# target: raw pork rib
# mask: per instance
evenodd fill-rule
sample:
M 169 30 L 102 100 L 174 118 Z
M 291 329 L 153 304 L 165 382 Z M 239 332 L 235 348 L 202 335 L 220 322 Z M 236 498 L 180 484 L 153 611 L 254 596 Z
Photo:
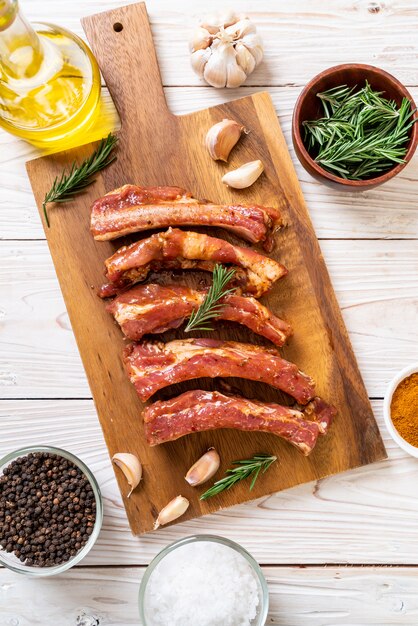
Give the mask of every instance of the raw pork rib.
M 107 279 L 113 284 L 103 286 L 100 293 L 101 297 L 107 297 L 134 283 L 144 281 L 151 270 L 169 269 L 196 269 L 212 271 L 216 263 L 237 266 L 234 281 L 236 285 L 240 286 L 245 294 L 259 297 L 269 289 L 275 281 L 287 274 L 286 268 L 277 262 L 248 248 L 235 246 L 224 240 L 193 232 L 170 228 L 165 233 L 159 233 L 120 249 L 111 257 L 105 261 Z
M 107 310 L 115 317 L 125 335 L 130 339 L 136 341 L 140 340 L 145 333 L 162 333 L 169 329 L 178 327 L 202 304 L 208 290 L 195 290 L 185 286 L 175 284 L 164 286 L 157 284 L 138 285 L 114 299 L 112 303 L 107 306 Z M 224 305 L 219 314 L 219 319 L 234 321 L 246 326 L 256 333 L 270 340 L 281 347 L 292 334 L 292 327 L 284 321 L 277 317 L 256 299 L 232 294 L 219 301 Z
M 145 341 L 139 344 L 132 344 L 124 350 L 124 361 L 127 372 L 140 398 L 144 401 L 151 397 L 155 392 L 169 385 L 188 380 L 206 377 L 239 377 L 266 383 L 289 394 L 301 404 L 305 404 L 314 397 L 314 384 L 311 378 L 298 370 L 297 366 L 281 358 L 277 350 L 264 348 L 250 344 L 199 338 L 201 339 L 176 340 L 166 343 Z
M 251 243 L 264 242 L 267 250 L 271 250 L 274 232 L 283 225 L 278 209 L 256 205 L 218 205 L 195 199 L 189 192 L 177 187 L 142 187 L 129 184 L 113 191 L 98 199 L 92 206 L 91 219 L 91 232 L 96 240 L 110 240 L 130 233 L 172 226 L 215 226 L 227 229 Z
M 145 409 L 144 416 L 147 443 L 152 446 L 177 439 L 190 433 L 224 428 L 230 428 L 246 431 L 267 432 L 283 438 L 307 455 L 311 452 L 315 445 L 319 434 L 325 434 L 337 410 L 317 397 L 301 410 L 272 403 L 265 403 L 234 396 L 227 396 L 215 391 L 192 390 L 168 401 L 156 402 Z

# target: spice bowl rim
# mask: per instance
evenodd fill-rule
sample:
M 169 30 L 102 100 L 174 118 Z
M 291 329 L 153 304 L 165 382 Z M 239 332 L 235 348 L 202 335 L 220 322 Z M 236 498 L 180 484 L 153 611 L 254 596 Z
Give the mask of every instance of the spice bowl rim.
M 417 362 L 404 368 L 396 374 L 388 384 L 384 398 L 383 407 L 383 415 L 387 429 L 392 438 L 402 449 L 413 457 L 418 458 L 418 448 L 406 441 L 398 432 L 393 423 L 391 415 L 391 403 L 394 391 L 395 391 L 399 384 L 409 376 L 415 373 L 418 373 L 418 362 Z
M 152 560 L 147 567 L 141 581 L 139 591 L 139 610 L 142 626 L 151 626 L 146 620 L 145 611 L 145 596 L 148 583 L 153 572 L 156 567 L 168 554 L 185 545 L 198 542 L 211 542 L 223 545 L 232 549 L 244 557 L 251 567 L 258 581 L 261 592 L 260 598 L 261 610 L 252 626 L 265 626 L 269 609 L 269 592 L 267 582 L 259 564 L 249 552 L 239 544 L 225 537 L 209 534 L 193 535 L 174 541 L 161 550 Z
M 345 179 L 322 168 L 311 155 L 305 145 L 300 128 L 302 120 L 302 108 L 310 94 L 322 80 L 332 78 L 340 72 L 349 71 L 356 71 L 365 73 L 365 78 L 374 76 L 383 79 L 397 91 L 400 97 L 406 97 L 410 101 L 414 119 L 418 119 L 417 107 L 410 92 L 404 84 L 393 75 L 379 67 L 373 65 L 353 62 L 332 66 L 318 73 L 307 83 L 298 96 L 293 112 L 291 125 L 292 131 L 292 140 L 297 158 L 306 171 L 325 184 L 336 186 L 340 189 L 353 192 L 366 190 L 384 183 L 396 176 L 406 167 L 413 157 L 418 145 L 418 121 L 412 126 L 406 154 L 403 163 L 394 163 L 391 168 L 371 178 L 356 180 Z
M 58 565 L 42 567 L 28 566 L 21 562 L 15 557 L 10 556 L 4 549 L 0 548 L 0 564 L 15 572 L 32 577 L 45 577 L 60 574 L 69 569 L 78 563 L 88 554 L 98 538 L 102 526 L 103 518 L 103 503 L 101 491 L 94 474 L 82 460 L 72 453 L 68 451 L 58 447 L 46 445 L 34 445 L 20 448 L 3 456 L 0 460 L 0 475 L 2 475 L 3 471 L 10 463 L 20 457 L 26 456 L 31 453 L 44 452 L 55 454 L 73 462 L 83 473 L 88 480 L 92 488 L 96 504 L 96 516 L 93 531 L 85 545 L 70 559 L 64 563 Z

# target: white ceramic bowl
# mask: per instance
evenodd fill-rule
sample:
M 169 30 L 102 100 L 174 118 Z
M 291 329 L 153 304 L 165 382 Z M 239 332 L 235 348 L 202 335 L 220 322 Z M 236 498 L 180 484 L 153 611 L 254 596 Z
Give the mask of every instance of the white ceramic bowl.
M 398 385 L 406 378 L 414 373 L 418 372 L 418 362 L 405 368 L 396 375 L 389 384 L 384 398 L 383 413 L 387 428 L 392 438 L 404 451 L 417 458 L 418 458 L 418 447 L 413 446 L 406 441 L 398 432 L 394 426 L 391 417 L 390 408 L 393 394 Z

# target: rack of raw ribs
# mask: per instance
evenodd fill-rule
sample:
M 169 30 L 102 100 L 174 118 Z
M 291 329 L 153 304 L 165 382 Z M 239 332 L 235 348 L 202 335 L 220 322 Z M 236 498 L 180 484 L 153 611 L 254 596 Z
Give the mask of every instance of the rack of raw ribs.
M 307 455 L 312 451 L 319 436 L 326 434 L 337 410 L 315 395 L 315 382 L 294 364 L 282 358 L 278 350 L 292 335 L 292 326 L 276 316 L 257 300 L 287 274 L 286 267 L 251 248 L 233 245 L 225 240 L 177 227 L 220 227 L 251 243 L 262 243 L 266 252 L 272 249 L 275 232 L 283 226 L 280 210 L 256 205 L 218 205 L 196 199 L 179 187 L 144 187 L 126 185 L 107 194 L 93 204 L 91 216 L 91 233 L 98 242 L 148 230 L 167 229 L 121 248 L 105 261 L 107 283 L 100 290 L 100 297 L 113 299 L 107 307 L 131 342 L 123 351 L 123 361 L 128 375 L 142 401 L 148 400 L 160 389 L 179 382 L 206 377 L 237 377 L 266 383 L 292 397 L 297 403 L 291 406 L 258 401 L 214 391 L 192 390 L 173 398 L 148 405 L 144 412 L 145 431 L 149 445 L 161 444 L 194 432 L 223 428 L 267 432 L 283 438 Z M 232 282 L 234 290 L 221 300 L 218 318 L 241 324 L 276 345 L 272 348 L 237 342 L 203 338 L 180 339 L 164 342 L 143 337 L 179 327 L 204 301 L 208 289 L 193 289 L 175 282 L 171 284 L 145 283 L 149 274 L 182 269 L 212 271 L 217 264 L 234 267 Z

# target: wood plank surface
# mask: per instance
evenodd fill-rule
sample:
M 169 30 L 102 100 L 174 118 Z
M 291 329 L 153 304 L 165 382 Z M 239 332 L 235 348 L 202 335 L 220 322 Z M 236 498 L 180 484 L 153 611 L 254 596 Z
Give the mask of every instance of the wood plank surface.
M 418 610 L 418 578 L 416 569 L 404 568 L 336 568 L 263 567 L 263 571 L 268 582 L 270 593 L 270 609 L 267 624 L 278 626 L 361 626 L 416 626 Z M 137 596 L 139 584 L 143 574 L 143 568 L 119 568 L 99 569 L 83 568 L 70 571 L 54 580 L 35 580 L 5 571 L 0 571 L 0 595 L 5 599 L 4 624 L 16 626 L 43 626 L 51 624 L 62 626 L 132 626 L 138 624 Z
M 46 228 L 48 242 L 110 454 L 122 451 L 135 452 L 148 471 L 142 487 L 124 502 L 132 530 L 136 534 L 151 530 L 159 510 L 180 492 L 192 502 L 185 517 L 196 517 L 242 501 L 384 458 L 385 453 L 317 241 L 270 97 L 267 93 L 261 93 L 210 109 L 178 117 L 168 111 L 161 83 L 145 6 L 141 3 L 84 19 L 83 24 L 121 119 L 122 126 L 119 136 L 118 158 L 83 195 L 61 210 L 50 211 L 51 228 Z M 173 184 L 192 190 L 195 196 L 227 203 L 245 202 L 279 207 L 288 226 L 278 241 L 274 259 L 283 261 L 290 270 L 284 288 L 275 287 L 265 300 L 273 311 L 284 312 L 295 328 L 295 337 L 281 353 L 303 371 L 315 373 L 316 393 L 338 407 L 338 417 L 329 436 L 319 442 L 311 459 L 298 458 L 296 450 L 260 433 L 247 434 L 229 430 L 200 433 L 186 439 L 150 449 L 145 442 L 139 416 L 141 406 L 123 370 L 120 358 L 124 340 L 94 292 L 102 280 L 103 261 L 117 249 L 118 244 L 94 242 L 89 231 L 89 215 L 92 202 L 103 193 L 130 181 L 139 180 L 142 185 Z M 195 489 L 185 488 L 183 476 L 203 451 L 213 445 L 221 455 L 223 472 L 235 458 L 248 458 L 261 450 L 282 456 L 282 464 L 273 467 L 251 493 L 240 485 L 210 501 L 201 503 Z M 201 143 L 211 125 L 225 117 L 238 120 L 252 131 L 234 152 L 229 164 L 232 168 L 257 156 L 261 158 L 265 166 L 264 178 L 250 189 L 237 193 L 222 186 L 219 165 L 210 160 Z M 28 172 L 41 215 L 43 196 L 61 169 L 76 159 L 81 160 L 93 147 L 85 146 L 67 152 L 28 162 Z M 280 396 L 253 383 L 236 381 L 245 396 L 280 402 Z M 247 331 L 236 328 L 216 331 L 219 338 L 251 341 Z M 196 387 L 196 383 L 177 386 L 172 394 Z M 203 388 L 218 388 L 217 383 L 204 381 Z M 125 479 L 117 472 L 121 489 L 126 491 Z M 172 472 L 172 466 L 179 467 L 178 475 Z M 183 279 L 190 285 L 190 272 Z
M 418 155 L 397 179 L 382 187 L 355 196 L 326 188 L 309 177 L 294 157 L 290 137 L 290 118 L 300 88 L 317 72 L 337 62 L 353 60 L 380 65 L 411 86 L 411 94 L 418 100 L 417 32 L 418 6 L 416 0 L 373 2 L 369 0 L 296 0 L 292 3 L 242 0 L 238 8 L 250 10 L 266 43 L 266 61 L 250 78 L 249 85 L 268 85 L 285 134 L 317 234 L 321 238 L 383 239 L 379 241 L 321 242 L 322 247 L 369 394 L 382 397 L 388 379 L 405 365 L 417 359 L 417 244 L 382 240 L 418 237 Z M 390 461 L 319 481 L 168 529 L 159 534 L 138 539 L 131 536 L 92 402 L 59 400 L 1 401 L 0 451 L 43 440 L 54 441 L 81 455 L 97 473 L 105 495 L 105 525 L 100 539 L 87 564 L 146 563 L 169 541 L 194 532 L 213 532 L 240 541 L 265 563 L 417 563 L 418 472 L 416 461 L 406 455 L 387 438 L 381 418 L 381 402 L 372 402 L 389 454 Z M 89 391 L 47 248 L 29 240 L 44 238 L 23 162 L 40 154 L 36 149 L 0 130 L 0 238 L 22 240 L 0 245 L 0 397 L 88 397 Z M 410 568 L 265 568 L 272 596 L 271 624 L 364 626 L 405 624 L 417 626 L 417 572 Z M 140 569 L 80 568 L 57 579 L 31 581 L 0 569 L 0 626 L 98 626 L 123 626 L 137 623 L 136 598 Z M 159 60 L 168 104 L 174 113 L 182 114 L 258 91 L 258 86 L 229 91 L 204 87 L 190 69 L 186 43 L 192 27 L 208 5 L 190 0 L 147 0 Z M 83 34 L 78 17 L 124 4 L 121 0 L 75 0 L 71 3 L 48 0 L 21 0 L 22 9 L 31 20 L 50 20 Z M 223 7 L 224 2 L 213 0 L 211 7 Z
M 212 0 L 210 4 L 188 0 L 175 3 L 171 0 L 148 0 L 147 5 L 151 20 L 164 85 L 179 86 L 203 84 L 190 68 L 188 41 L 192 31 L 201 16 L 209 12 L 225 11 L 226 6 L 247 13 L 253 18 L 265 43 L 265 61 L 248 79 L 248 85 L 303 85 L 318 72 L 330 66 L 349 61 L 374 64 L 393 73 L 407 85 L 418 85 L 418 67 L 416 61 L 418 46 L 416 34 L 418 23 L 418 5 L 416 0 L 387 0 L 383 1 L 361 0 L 294 0 L 290 3 L 282 0 L 242 0 L 238 3 L 226 3 L 222 0 Z M 133 1 L 107 0 L 79 0 L 58 3 L 53 0 L 43 0 L 36 2 L 25 1 L 25 12 L 31 20 L 45 20 L 45 16 L 83 36 L 79 17 L 107 10 Z
M 90 397 L 90 393 L 46 242 L 0 242 L 0 326 L 0 398 L 29 398 Z M 415 241 L 382 241 L 322 241 L 321 246 L 360 367 L 370 397 L 383 397 L 387 384 L 400 369 L 417 359 L 418 328 L 415 322 L 418 308 L 418 247 Z
M 384 185 L 368 191 L 355 193 L 329 188 L 312 178 L 302 167 L 294 154 L 291 137 L 291 119 L 294 105 L 301 87 L 274 87 L 269 89 L 309 210 L 318 238 L 336 239 L 345 238 L 367 239 L 374 238 L 417 238 L 418 234 L 418 154 L 401 174 Z M 0 185 L 2 192 L 0 199 L 0 239 L 41 239 L 45 237 L 25 168 L 24 162 L 41 154 L 34 147 L 5 133 L 0 133 Z M 169 87 L 164 90 L 170 110 L 179 115 L 201 109 L 202 103 L 212 106 L 258 92 L 258 87 L 243 87 L 233 90 L 225 89 L 219 90 L 208 87 Z M 115 115 L 108 92 L 104 89 L 104 104 L 103 115 L 92 133 L 93 138 L 101 138 L 115 125 Z M 411 88 L 412 95 L 418 102 L 418 88 Z
M 188 535 L 204 532 L 226 536 L 244 545 L 261 564 L 323 563 L 418 564 L 416 546 L 418 542 L 418 463 L 395 445 L 385 430 L 382 415 L 382 401 L 372 401 L 373 408 L 385 439 L 389 460 L 304 485 L 196 520 L 187 521 L 169 528 L 161 528 L 159 532 L 137 537 L 131 535 L 120 495 L 108 458 L 104 441 L 92 401 L 67 400 L 33 401 L 0 401 L 1 442 L 0 455 L 27 444 L 48 443 L 63 447 L 80 456 L 94 472 L 103 493 L 105 515 L 103 528 L 96 544 L 82 565 L 146 564 L 167 544 Z

